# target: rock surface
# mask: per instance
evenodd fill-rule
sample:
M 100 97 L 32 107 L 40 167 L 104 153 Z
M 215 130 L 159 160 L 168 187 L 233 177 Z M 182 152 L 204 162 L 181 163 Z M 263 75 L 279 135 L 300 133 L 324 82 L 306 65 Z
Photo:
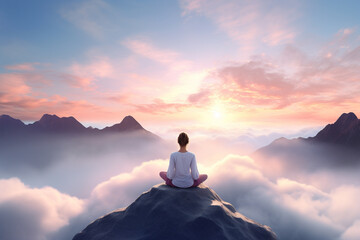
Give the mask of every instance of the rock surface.
M 188 240 L 193 239 L 199 240 L 204 239 L 208 240 L 233 239 L 259 240 L 276 239 L 276 237 L 269 227 L 257 223 L 249 219 L 237 212 L 232 205 L 222 200 L 214 191 L 202 184 L 196 188 L 183 189 L 170 187 L 163 184 L 155 186 L 147 192 L 143 193 L 136 201 L 126 208 L 115 211 L 96 220 L 75 236 L 73 240 L 115 240 L 123 239 L 136 240 L 157 239 Z

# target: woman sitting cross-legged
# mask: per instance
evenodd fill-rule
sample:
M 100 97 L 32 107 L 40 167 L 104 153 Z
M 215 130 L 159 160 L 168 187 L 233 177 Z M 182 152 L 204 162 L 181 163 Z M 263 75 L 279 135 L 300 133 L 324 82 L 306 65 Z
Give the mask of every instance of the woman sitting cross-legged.
M 189 142 L 189 139 L 186 133 L 180 133 L 178 140 L 180 147 L 179 151 L 175 152 L 170 155 L 170 160 L 168 170 L 167 172 L 160 172 L 160 177 L 165 180 L 166 184 L 173 187 L 178 187 L 182 188 L 195 187 L 199 185 L 206 180 L 208 176 L 205 174 L 199 174 L 197 167 L 196 159 L 194 154 L 186 150 L 186 147 Z

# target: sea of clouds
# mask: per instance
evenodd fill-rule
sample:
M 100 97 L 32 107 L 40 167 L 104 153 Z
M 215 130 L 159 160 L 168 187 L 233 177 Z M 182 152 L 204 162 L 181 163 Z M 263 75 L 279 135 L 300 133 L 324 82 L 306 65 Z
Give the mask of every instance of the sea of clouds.
M 158 175 L 159 171 L 166 170 L 168 165 L 169 146 L 176 148 L 176 144 L 170 144 L 162 149 L 159 145 L 151 147 L 147 146 L 145 150 L 138 148 L 136 154 L 126 154 L 126 150 L 119 151 L 111 151 L 101 157 L 91 154 L 80 161 L 70 157 L 41 171 L 36 171 L 26 176 L 3 177 L 0 181 L 0 239 L 15 240 L 21 239 L 40 240 L 57 240 L 70 239 L 95 219 L 116 209 L 126 207 L 145 191 L 162 182 Z M 306 178 L 306 172 L 302 171 L 302 178 L 293 178 L 268 174 L 263 168 L 272 167 L 258 163 L 250 157 L 239 154 L 237 150 L 233 149 L 236 154 L 224 154 L 229 148 L 223 148 L 223 156 L 215 160 L 211 153 L 216 150 L 216 143 L 211 143 L 211 148 L 204 146 L 204 151 L 194 144 L 194 151 L 197 155 L 199 170 L 209 175 L 206 184 L 217 192 L 222 199 L 231 203 L 242 214 L 272 228 L 280 239 L 290 240 L 305 239 L 339 239 L 343 240 L 360 239 L 360 207 L 358 203 L 360 196 L 360 185 L 356 183 L 337 181 L 333 178 L 345 177 L 346 172 L 337 172 L 333 169 L 320 172 L 318 180 L 313 172 L 309 173 L 309 179 L 301 181 Z M 162 157 L 150 156 L 149 149 L 161 149 L 157 152 Z M 326 185 L 316 184 L 328 180 Z

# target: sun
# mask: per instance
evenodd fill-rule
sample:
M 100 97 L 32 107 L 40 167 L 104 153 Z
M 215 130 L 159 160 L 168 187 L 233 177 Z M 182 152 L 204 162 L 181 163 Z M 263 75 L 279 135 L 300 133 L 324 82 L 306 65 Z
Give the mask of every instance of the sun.
M 228 120 L 228 113 L 224 105 L 220 103 L 218 103 L 207 107 L 204 111 L 201 112 L 203 122 L 207 124 L 205 125 L 212 126 L 218 126 L 218 125 L 223 123 Z
M 220 119 L 222 117 L 222 113 L 221 112 L 217 110 L 213 110 L 212 113 L 214 118 L 216 119 Z
M 224 116 L 224 109 L 222 105 L 220 104 L 215 104 L 217 105 L 213 105 L 211 109 L 212 118 L 215 120 L 219 120 L 223 118 Z

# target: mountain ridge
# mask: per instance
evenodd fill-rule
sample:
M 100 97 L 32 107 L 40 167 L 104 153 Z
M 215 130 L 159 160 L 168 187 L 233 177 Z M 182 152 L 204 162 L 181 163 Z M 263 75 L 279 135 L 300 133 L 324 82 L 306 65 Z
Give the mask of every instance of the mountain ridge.
M 289 142 L 293 140 L 298 140 L 311 142 L 324 143 L 339 145 L 346 147 L 356 147 L 358 144 L 360 147 L 360 121 L 357 117 L 352 111 L 348 113 L 343 113 L 334 123 L 328 124 L 314 136 L 305 138 L 301 137 L 290 139 L 283 137 L 278 138 L 273 141 L 269 144 L 265 146 L 258 149 L 258 150 L 265 147 L 269 146 L 273 144 L 284 144 Z
M 0 115 L 0 134 L 1 132 L 5 133 L 13 131 L 19 131 L 23 130 L 26 126 L 21 120 L 10 117 L 12 116 L 6 115 Z
M 269 144 L 258 149 L 253 153 L 251 155 L 257 162 L 267 164 L 271 162 L 275 165 L 279 164 L 279 160 L 283 166 L 284 165 L 290 168 L 295 166 L 308 168 L 312 170 L 317 169 L 321 169 L 325 167 L 330 168 L 352 168 L 360 166 L 360 121 L 354 113 L 351 112 L 347 113 L 343 113 L 334 123 L 328 124 L 313 137 L 303 138 L 302 137 L 290 139 L 284 138 L 284 137 L 276 139 Z
M 309 139 L 320 142 L 331 143 L 338 144 L 351 147 L 351 146 L 355 146 L 360 145 L 360 121 L 357 117 L 352 111 L 348 113 L 343 113 L 333 124 L 329 124 L 325 126 L 322 130 L 317 133 L 317 135 Z
M 28 134 L 33 134 L 37 133 L 42 134 L 99 134 L 137 133 L 144 134 L 157 138 L 161 138 L 142 127 L 140 123 L 136 119 L 130 115 L 128 115 L 119 123 L 100 129 L 91 127 L 86 127 L 80 123 L 77 119 L 72 116 L 66 117 L 60 117 L 54 114 L 43 114 L 43 116 L 38 120 L 32 123 L 26 124 L 19 119 L 14 118 L 8 115 L 0 115 L 0 134 L 5 135 L 17 134 L 21 133 Z

